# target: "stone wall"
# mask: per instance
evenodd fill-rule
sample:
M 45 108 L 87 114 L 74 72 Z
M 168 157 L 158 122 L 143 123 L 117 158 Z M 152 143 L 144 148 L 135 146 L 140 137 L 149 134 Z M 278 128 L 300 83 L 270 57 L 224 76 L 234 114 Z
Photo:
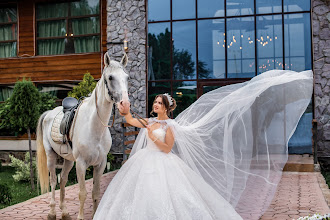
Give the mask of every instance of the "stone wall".
M 107 0 L 107 46 L 110 58 L 119 61 L 123 55 L 123 44 L 115 44 L 124 41 L 126 31 L 126 36 L 128 43 L 128 49 L 127 53 L 129 60 L 126 69 L 130 77 L 129 80 L 129 95 L 132 109 L 144 118 L 146 115 L 146 19 L 145 0 Z M 113 144 L 111 150 L 113 152 L 118 152 L 122 151 L 122 131 L 121 122 L 125 119 L 119 115 L 117 110 L 116 115 L 116 122 L 114 128 L 111 128 L 111 132 L 113 139 Z
M 313 34 L 314 56 L 314 66 L 315 88 L 314 93 L 315 97 L 315 117 L 318 122 L 318 138 L 317 142 L 318 148 L 318 156 L 323 157 L 330 156 L 330 106 L 329 102 L 330 94 L 330 28 L 329 24 L 330 20 L 330 1 L 324 0 L 315 0 L 312 2 L 313 18 Z

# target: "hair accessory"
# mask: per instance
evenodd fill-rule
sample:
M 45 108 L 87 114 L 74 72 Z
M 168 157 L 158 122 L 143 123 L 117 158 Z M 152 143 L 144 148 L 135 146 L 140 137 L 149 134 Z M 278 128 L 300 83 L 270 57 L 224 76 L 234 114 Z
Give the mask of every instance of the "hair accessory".
M 169 104 L 171 107 L 173 104 L 172 98 L 168 93 L 164 93 L 166 94 L 162 94 L 167 97 Z

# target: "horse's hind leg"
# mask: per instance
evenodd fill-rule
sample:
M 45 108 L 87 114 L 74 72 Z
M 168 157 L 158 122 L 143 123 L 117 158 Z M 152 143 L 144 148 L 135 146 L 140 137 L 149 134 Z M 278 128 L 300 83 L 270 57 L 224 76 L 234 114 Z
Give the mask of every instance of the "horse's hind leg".
M 68 180 L 68 175 L 74 164 L 74 162 L 69 160 L 67 160 L 65 159 L 61 173 L 60 186 L 60 204 L 59 206 L 62 211 L 62 220 L 66 220 L 71 219 L 71 218 L 67 210 L 67 208 L 65 202 L 65 186 Z
M 106 164 L 106 158 L 104 158 L 104 159 L 100 165 L 92 167 L 94 168 L 93 173 L 93 189 L 92 193 L 93 205 L 93 216 L 95 213 L 99 202 L 100 190 L 100 179 L 104 171 Z
M 51 220 L 56 219 L 56 213 L 55 208 L 56 204 L 55 197 L 56 177 L 56 169 L 55 165 L 56 165 L 57 154 L 53 151 L 52 151 L 47 154 L 47 166 L 49 170 L 50 174 L 51 193 L 50 212 L 49 210 L 48 219 Z

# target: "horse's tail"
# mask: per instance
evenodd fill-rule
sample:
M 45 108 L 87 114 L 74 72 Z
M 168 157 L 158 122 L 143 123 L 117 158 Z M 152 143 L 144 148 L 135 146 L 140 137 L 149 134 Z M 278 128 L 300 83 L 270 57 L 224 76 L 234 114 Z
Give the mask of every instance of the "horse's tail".
M 48 112 L 48 111 L 43 113 L 40 117 L 38 121 L 37 128 L 37 137 L 36 141 L 37 145 L 37 164 L 38 176 L 38 180 L 40 183 L 41 193 L 44 193 L 49 191 L 49 173 L 47 165 L 47 158 L 45 150 L 43 143 L 43 133 L 42 124 L 44 119 Z

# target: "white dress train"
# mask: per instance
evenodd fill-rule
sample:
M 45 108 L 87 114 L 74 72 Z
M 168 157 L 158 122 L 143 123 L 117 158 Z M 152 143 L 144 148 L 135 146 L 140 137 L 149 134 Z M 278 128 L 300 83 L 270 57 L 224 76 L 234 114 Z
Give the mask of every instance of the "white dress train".
M 96 213 L 94 219 L 99 220 L 103 219 L 148 220 L 164 219 L 169 220 L 179 219 L 186 220 L 190 219 L 203 220 L 216 219 L 237 220 L 242 219 L 240 216 L 228 202 L 191 169 L 177 156 L 171 152 L 167 154 L 159 150 L 153 141 L 147 137 L 147 145 L 145 149 L 140 150 L 127 160 L 111 182 L 103 196 Z M 164 142 L 165 140 L 166 129 L 169 129 L 167 125 L 168 120 L 164 121 L 156 121 L 163 125 L 152 133 L 160 140 Z
M 102 199 L 94 219 L 184 219 L 234 219 L 257 220 L 266 211 L 274 196 L 277 185 L 281 179 L 282 171 L 288 157 L 288 141 L 294 132 L 301 117 L 311 101 L 313 89 L 313 71 L 296 72 L 287 70 L 271 70 L 263 73 L 246 82 L 222 87 L 207 93 L 202 96 L 173 120 L 159 121 L 153 118 L 149 119 L 149 123 L 160 123 L 162 127 L 153 131 L 155 136 L 164 142 L 166 129 L 171 129 L 174 136 L 175 142 L 171 152 L 167 154 L 160 151 L 154 143 L 148 138 L 146 129 L 141 129 L 133 147 L 130 157 L 111 182 Z

